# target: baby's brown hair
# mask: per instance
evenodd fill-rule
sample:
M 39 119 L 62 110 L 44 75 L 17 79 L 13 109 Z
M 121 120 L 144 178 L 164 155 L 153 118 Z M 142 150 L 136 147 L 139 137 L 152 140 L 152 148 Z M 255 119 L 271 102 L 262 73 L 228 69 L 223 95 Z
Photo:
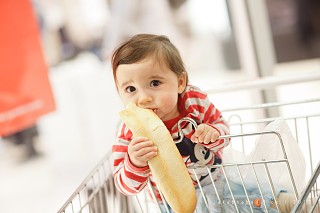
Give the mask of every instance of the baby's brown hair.
M 156 62 L 164 64 L 178 76 L 185 73 L 186 77 L 186 83 L 188 83 L 188 76 L 183 62 L 180 54 L 178 50 L 171 42 L 167 37 L 163 35 L 143 34 L 137 34 L 126 41 L 119 46 L 114 52 L 112 56 L 112 65 L 114 81 L 116 82 L 116 71 L 119 65 L 124 64 L 130 64 L 142 61 L 150 57 L 154 58 Z

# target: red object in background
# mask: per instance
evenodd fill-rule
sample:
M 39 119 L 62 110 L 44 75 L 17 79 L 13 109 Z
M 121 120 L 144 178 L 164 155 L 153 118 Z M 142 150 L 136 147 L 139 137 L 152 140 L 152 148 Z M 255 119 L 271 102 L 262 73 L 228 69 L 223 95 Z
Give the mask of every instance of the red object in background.
M 0 137 L 14 133 L 35 124 L 39 117 L 52 111 L 55 110 L 54 98 L 52 92 L 48 76 L 48 68 L 46 64 L 42 50 L 39 30 L 36 17 L 30 0 L 1 0 L 0 3 Z

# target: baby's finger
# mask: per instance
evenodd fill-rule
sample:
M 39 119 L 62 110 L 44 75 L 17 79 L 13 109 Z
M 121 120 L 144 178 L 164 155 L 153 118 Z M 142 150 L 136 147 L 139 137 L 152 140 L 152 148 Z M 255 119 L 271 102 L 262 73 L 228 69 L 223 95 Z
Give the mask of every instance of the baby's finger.
M 155 149 L 151 151 L 146 153 L 142 156 L 141 157 L 145 160 L 143 161 L 147 161 L 146 162 L 150 160 L 158 154 L 157 149 Z
M 202 134 L 203 134 L 203 133 L 205 130 L 205 126 L 203 125 L 199 125 L 197 129 L 195 131 L 193 135 L 197 138 Z
M 134 148 L 133 149 L 137 151 L 142 149 L 146 147 L 150 147 L 154 146 L 154 143 L 153 142 L 148 140 L 149 141 L 144 141 L 134 144 L 130 145 Z
M 198 143 L 198 138 L 193 134 L 191 137 L 191 141 L 194 143 Z
M 151 152 L 157 152 L 157 147 L 153 145 L 154 146 L 150 146 L 144 147 L 142 148 L 137 151 L 136 150 L 136 155 L 140 157 L 145 155 Z
M 215 142 L 219 137 L 220 136 L 219 132 L 216 131 L 212 133 L 211 136 L 211 142 Z
M 211 140 L 212 136 L 213 135 L 209 133 L 205 135 L 203 142 L 205 144 L 210 144 L 208 143 L 213 142 Z
M 135 137 L 131 140 L 130 144 L 133 145 L 137 144 L 141 142 L 147 141 L 149 139 L 145 137 Z
M 198 141 L 199 143 L 203 143 L 205 140 L 205 138 L 209 131 L 208 128 L 204 128 L 202 132 L 203 133 L 198 136 Z

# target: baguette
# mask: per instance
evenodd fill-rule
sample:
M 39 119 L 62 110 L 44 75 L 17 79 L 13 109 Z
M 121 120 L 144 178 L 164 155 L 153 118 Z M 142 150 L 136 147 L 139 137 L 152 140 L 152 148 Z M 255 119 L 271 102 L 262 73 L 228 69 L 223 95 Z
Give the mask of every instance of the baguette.
M 190 213 L 194 212 L 196 205 L 196 195 L 193 183 L 181 156 L 173 140 L 171 135 L 164 124 L 158 116 L 151 110 L 138 107 L 135 104 L 131 103 L 127 105 L 126 109 L 119 113 L 121 118 L 127 126 L 132 132 L 134 136 L 142 136 L 147 138 L 152 141 L 158 147 L 158 154 L 148 162 L 152 174 L 159 189 L 163 194 L 170 207 L 177 213 Z

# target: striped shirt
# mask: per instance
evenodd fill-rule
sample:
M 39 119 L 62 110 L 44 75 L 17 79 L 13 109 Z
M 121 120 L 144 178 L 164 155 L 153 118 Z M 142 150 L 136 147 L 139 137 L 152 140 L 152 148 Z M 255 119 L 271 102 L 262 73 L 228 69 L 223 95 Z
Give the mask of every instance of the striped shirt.
M 193 119 L 198 124 L 204 123 L 209 125 L 217 130 L 221 136 L 229 134 L 229 127 L 219 111 L 211 102 L 205 93 L 195 86 L 188 85 L 183 93 L 179 96 L 178 105 L 180 115 L 178 117 L 164 122 L 172 136 L 181 155 L 195 186 L 197 185 L 196 177 L 192 169 L 189 169 L 190 166 L 197 165 L 212 165 L 221 164 L 222 154 L 221 156 L 222 149 L 229 144 L 229 140 L 219 139 L 208 144 L 203 144 L 193 143 L 190 139 L 194 132 L 193 124 L 187 121 L 183 121 L 180 125 L 183 135 L 178 135 L 178 127 L 177 123 L 181 118 L 186 117 Z M 114 160 L 114 172 L 115 184 L 119 191 L 126 195 L 134 195 L 140 192 L 146 185 L 149 179 L 153 187 L 157 197 L 159 197 L 158 191 L 150 170 L 148 166 L 141 168 L 136 167 L 130 162 L 128 154 L 128 146 L 132 138 L 132 133 L 123 122 L 120 127 L 118 137 L 112 148 Z M 207 169 L 200 168 L 196 170 L 197 177 L 201 182 L 201 184 L 205 184 L 210 181 L 210 177 L 208 177 Z M 213 178 L 218 177 L 218 172 L 214 172 L 215 168 L 211 170 Z

